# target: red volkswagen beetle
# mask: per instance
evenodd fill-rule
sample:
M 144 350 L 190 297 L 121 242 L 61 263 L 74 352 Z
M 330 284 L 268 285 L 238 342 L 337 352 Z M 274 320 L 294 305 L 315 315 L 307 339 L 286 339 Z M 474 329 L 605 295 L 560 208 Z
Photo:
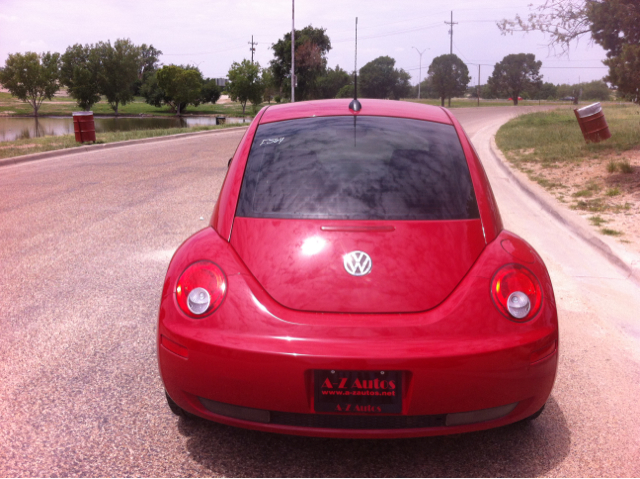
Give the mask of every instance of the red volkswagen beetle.
M 159 367 L 172 412 L 240 427 L 288 434 L 355 438 L 408 437 L 458 433 L 497 427 L 539 415 L 550 394 L 556 374 L 558 354 L 558 324 L 552 284 L 542 259 L 523 239 L 503 229 L 500 215 L 483 167 L 460 124 L 447 109 L 412 103 L 362 99 L 359 111 L 350 110 L 348 100 L 315 101 L 266 107 L 253 119 L 232 160 L 209 226 L 188 239 L 173 256 L 163 288 L 157 334 Z

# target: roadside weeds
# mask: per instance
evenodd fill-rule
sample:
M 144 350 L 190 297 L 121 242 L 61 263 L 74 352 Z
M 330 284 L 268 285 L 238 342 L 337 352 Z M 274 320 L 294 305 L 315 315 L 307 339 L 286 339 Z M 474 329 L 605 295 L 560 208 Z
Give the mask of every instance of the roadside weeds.
M 572 110 L 567 109 L 523 115 L 504 125 L 496 135 L 496 143 L 510 165 L 527 176 L 528 180 L 545 189 L 554 198 L 558 208 L 572 210 L 585 219 L 589 228 L 602 238 L 611 239 L 640 255 L 640 159 L 640 107 L 634 105 L 604 106 L 605 117 L 613 138 L 596 144 L 586 144 Z

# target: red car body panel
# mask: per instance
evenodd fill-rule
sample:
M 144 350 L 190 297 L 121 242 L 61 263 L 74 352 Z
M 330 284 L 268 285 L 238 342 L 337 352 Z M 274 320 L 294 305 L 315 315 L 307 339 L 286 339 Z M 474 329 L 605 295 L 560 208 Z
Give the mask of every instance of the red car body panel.
M 558 358 L 558 324 L 553 288 L 543 260 L 523 239 L 505 230 L 483 166 L 458 122 L 444 109 L 391 101 L 362 100 L 362 115 L 394 116 L 453 124 L 467 158 L 480 214 L 480 220 L 422 221 L 281 220 L 234 217 L 252 139 L 259 124 L 311 116 L 352 115 L 345 100 L 284 105 L 262 110 L 245 134 L 233 158 L 212 217 L 211 226 L 190 237 L 176 252 L 169 267 L 162 292 L 157 335 L 159 369 L 168 395 L 181 408 L 195 415 L 229 425 L 271 432 L 329 437 L 374 438 L 410 437 L 459 433 L 501 426 L 529 417 L 544 405 L 554 384 Z M 389 415 L 316 412 L 315 405 L 315 370 L 368 371 L 396 371 L 402 376 L 402 413 Z M 524 265 L 540 282 L 543 298 L 540 310 L 527 322 L 514 322 L 498 311 L 491 298 L 491 282 L 498 269 L 510 264 Z M 228 278 L 224 300 L 216 311 L 197 320 L 185 315 L 176 302 L 177 281 L 188 266 L 204 259 L 214 262 Z M 365 248 L 375 259 L 368 288 L 339 271 L 341 253 Z M 413 420 L 501 408 L 507 405 L 515 406 L 502 416 L 466 424 L 411 426 Z M 334 417 L 405 418 L 405 426 L 372 428 L 316 425 Z M 206 401 L 270 415 L 270 421 L 249 420 L 211 410 Z M 412 264 L 401 254 L 408 251 L 414 260 Z M 408 269 L 413 278 L 403 278 L 403 267 Z M 310 249 L 302 250 L 311 237 Z
M 433 308 L 445 299 L 462 279 L 484 248 L 485 244 L 481 220 L 434 221 L 386 221 L 383 229 L 372 229 L 381 222 L 370 221 L 287 220 L 237 217 L 234 222 L 231 244 L 249 270 L 274 299 L 284 306 L 296 310 L 327 312 L 377 313 L 392 312 L 400 313 L 424 311 Z M 348 275 L 343 266 L 343 255 L 355 250 L 364 250 L 371 256 L 374 266 L 370 274 L 364 278 Z

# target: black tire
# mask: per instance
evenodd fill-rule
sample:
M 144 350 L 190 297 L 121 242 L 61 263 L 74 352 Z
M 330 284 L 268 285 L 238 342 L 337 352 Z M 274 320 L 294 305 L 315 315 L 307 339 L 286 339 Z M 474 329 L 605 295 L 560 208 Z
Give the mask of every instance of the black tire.
M 542 413 L 545 408 L 546 404 L 545 404 L 536 412 L 530 416 L 524 419 L 522 420 L 527 422 L 532 421 L 538 418 Z
M 196 416 L 190 413 L 183 409 L 174 402 L 165 390 L 165 394 L 167 401 L 168 405 L 173 414 L 177 415 L 176 416 L 191 420 L 196 418 Z

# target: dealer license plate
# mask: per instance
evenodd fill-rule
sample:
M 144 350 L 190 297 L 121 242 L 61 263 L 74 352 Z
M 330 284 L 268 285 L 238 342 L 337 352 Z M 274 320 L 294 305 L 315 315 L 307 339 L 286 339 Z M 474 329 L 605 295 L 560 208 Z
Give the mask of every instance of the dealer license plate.
M 314 408 L 316 412 L 376 413 L 402 413 L 402 371 L 356 371 L 334 370 L 315 370 L 314 381 L 315 395 Z

